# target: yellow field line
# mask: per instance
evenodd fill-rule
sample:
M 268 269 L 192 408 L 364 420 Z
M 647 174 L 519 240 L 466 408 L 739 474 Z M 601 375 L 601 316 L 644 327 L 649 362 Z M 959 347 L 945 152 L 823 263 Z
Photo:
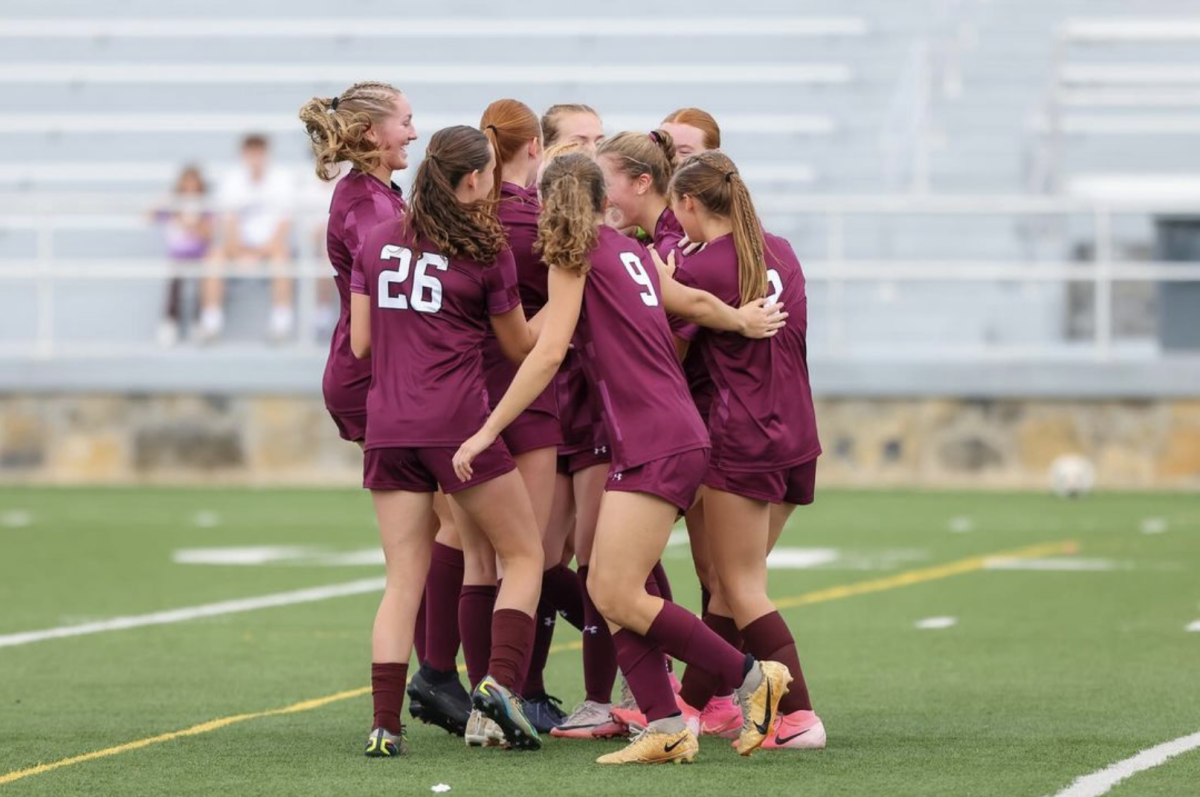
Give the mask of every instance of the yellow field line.
M 1059 554 L 1076 553 L 1080 546 L 1074 541 L 1068 540 L 1030 546 L 1014 550 L 986 554 L 931 567 L 903 572 L 896 575 L 807 593 L 774 601 L 779 609 L 798 607 L 919 584 L 981 570 L 996 561 L 1032 559 Z M 312 710 L 337 702 L 362 696 L 371 693 L 368 686 L 300 702 L 280 708 L 219 718 L 187 728 L 20 770 L 16 770 L 0 776 L 0 786 L 68 766 L 108 757 L 185 737 L 200 735 L 243 722 Z M 581 642 L 553 646 L 551 654 L 580 649 Z
M 982 555 L 921 569 L 906 571 L 892 576 L 825 589 L 774 601 L 778 609 L 791 608 L 899 588 L 946 578 L 985 569 L 993 562 L 1035 559 L 1053 555 L 1070 554 L 1079 551 L 1078 543 L 1071 540 L 1034 545 L 1018 549 Z

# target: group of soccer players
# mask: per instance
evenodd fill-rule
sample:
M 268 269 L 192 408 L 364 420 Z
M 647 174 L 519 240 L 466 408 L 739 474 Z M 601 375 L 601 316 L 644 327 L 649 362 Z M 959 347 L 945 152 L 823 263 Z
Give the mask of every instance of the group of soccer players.
M 628 747 L 596 759 L 601 764 L 685 762 L 695 758 L 701 733 L 729 737 L 738 751 L 823 748 L 826 733 L 810 702 L 792 634 L 767 595 L 766 558 L 795 506 L 812 502 L 819 446 L 806 365 L 805 278 L 789 242 L 764 232 L 737 166 L 721 152 L 718 122 L 698 108 L 676 111 L 654 132 L 625 132 L 606 139 L 600 115 L 585 105 L 555 105 L 540 117 L 516 99 L 499 100 L 484 110 L 478 127 L 454 126 L 433 133 L 406 200 L 391 175 L 409 166 L 407 147 L 417 136 L 409 99 L 387 83 L 359 83 L 334 98 L 313 98 L 300 111 L 323 179 L 334 179 L 344 161 L 353 168 L 334 188 L 327 246 L 342 304 L 323 382 L 326 404 L 343 437 L 364 448 L 364 483 L 375 503 L 388 576 L 371 637 L 374 722 L 365 754 L 390 757 L 406 751 L 400 710 L 407 692 L 412 716 L 463 736 L 468 745 L 540 749 L 544 733 L 572 740 L 632 736 Z M 546 692 L 542 676 L 559 615 L 582 632 L 585 699 L 567 716 Z M 676 605 L 660 559 L 675 521 L 685 513 L 703 599 L 703 619 Z M 472 691 L 461 685 L 455 664 L 460 644 Z M 420 669 L 408 680 L 408 662 L 415 647 Z M 623 676 L 621 701 L 612 703 L 618 668 Z

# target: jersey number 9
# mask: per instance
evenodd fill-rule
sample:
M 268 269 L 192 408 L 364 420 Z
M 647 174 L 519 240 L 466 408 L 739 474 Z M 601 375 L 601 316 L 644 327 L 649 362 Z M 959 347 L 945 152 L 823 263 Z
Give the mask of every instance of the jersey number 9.
M 427 271 L 431 266 L 437 271 L 446 271 L 450 262 L 442 255 L 425 252 L 417 261 L 408 297 L 402 291 L 393 296 L 392 286 L 401 284 L 407 281 L 412 270 L 413 253 L 409 248 L 393 245 L 385 245 L 381 251 L 380 258 L 384 260 L 395 260 L 399 263 L 395 270 L 384 270 L 380 272 L 378 282 L 378 304 L 380 308 L 405 310 L 410 308 L 416 312 L 435 313 L 441 309 L 443 289 L 440 281 Z
M 644 288 L 640 296 L 645 305 L 652 307 L 659 306 L 659 301 L 650 277 L 638 256 L 631 252 L 622 252 L 620 257 L 628 273 L 635 283 Z

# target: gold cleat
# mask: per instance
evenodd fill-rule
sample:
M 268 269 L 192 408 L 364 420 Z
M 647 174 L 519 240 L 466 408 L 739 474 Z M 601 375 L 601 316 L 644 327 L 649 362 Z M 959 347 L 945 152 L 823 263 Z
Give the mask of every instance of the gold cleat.
M 647 728 L 634 737 L 628 746 L 618 751 L 599 757 L 595 762 L 599 764 L 634 764 L 691 763 L 699 749 L 698 741 L 690 729 L 686 729 L 678 733 L 663 733 Z
M 765 661 L 759 663 L 763 675 L 761 684 L 751 695 L 739 699 L 743 715 L 743 722 L 740 734 L 734 746 L 740 755 L 747 756 L 762 745 L 768 735 L 777 715 L 778 705 L 782 697 L 787 694 L 792 677 L 788 668 L 779 662 Z

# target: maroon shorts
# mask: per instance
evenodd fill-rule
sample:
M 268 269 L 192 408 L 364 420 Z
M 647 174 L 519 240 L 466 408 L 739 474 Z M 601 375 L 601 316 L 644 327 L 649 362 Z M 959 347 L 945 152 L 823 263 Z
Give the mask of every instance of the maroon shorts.
M 473 461 L 473 475 L 467 482 L 459 481 L 451 463 L 458 447 L 410 448 L 377 448 L 366 450 L 364 457 L 364 487 L 373 490 L 399 490 L 411 492 L 435 492 L 439 485 L 447 495 L 482 483 L 514 470 L 515 464 L 506 446 L 499 439 Z
M 730 471 L 711 466 L 703 481 L 704 486 L 744 497 L 774 504 L 783 503 L 799 505 L 808 505 L 814 502 L 817 459 L 783 470 L 754 473 Z
M 519 415 L 504 431 L 501 436 L 510 452 L 513 456 L 544 448 L 557 448 L 563 440 L 561 423 L 556 416 L 534 410 L 527 410 Z
M 559 457 L 559 472 L 569 475 L 573 475 L 588 468 L 599 465 L 608 465 L 611 461 L 611 450 L 606 446 L 601 446 Z
M 685 512 L 691 507 L 708 468 L 709 449 L 703 448 L 684 452 L 646 463 L 620 472 L 612 471 L 606 485 L 606 491 L 640 492 L 660 497 Z
M 342 439 L 352 442 L 360 442 L 365 440 L 367 417 L 366 411 L 355 413 L 340 413 L 328 408 L 329 413 L 337 426 Z

